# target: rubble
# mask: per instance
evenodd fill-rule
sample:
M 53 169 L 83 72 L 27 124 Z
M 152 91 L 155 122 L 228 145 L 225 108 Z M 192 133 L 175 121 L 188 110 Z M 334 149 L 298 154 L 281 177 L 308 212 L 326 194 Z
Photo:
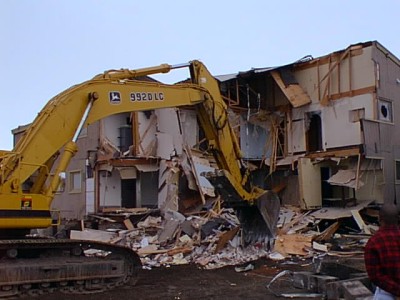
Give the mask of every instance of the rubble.
M 356 206 L 357 209 L 343 208 L 347 213 L 337 213 L 338 208 L 325 208 L 321 210 L 303 211 L 290 207 L 282 207 L 275 242 L 273 249 L 269 249 L 261 242 L 244 247 L 240 223 L 233 209 L 221 208 L 215 203 L 209 210 L 195 215 L 187 215 L 174 211 L 166 211 L 163 216 L 143 211 L 137 212 L 121 211 L 117 213 L 124 218 L 116 218 L 114 214 L 96 215 L 92 217 L 100 221 L 100 230 L 85 228 L 81 231 L 71 231 L 70 237 L 74 239 L 84 239 L 100 241 L 124 245 L 133 249 L 140 255 L 143 265 L 147 268 L 194 263 L 205 269 L 212 269 L 232 265 L 238 266 L 262 258 L 268 258 L 274 260 L 284 260 L 294 256 L 305 258 L 317 257 L 323 255 L 334 257 L 344 257 L 362 254 L 363 248 L 371 233 L 369 224 L 363 220 L 361 210 L 367 207 L 363 204 Z M 347 224 L 352 217 L 353 228 L 346 228 Z M 333 213 L 341 217 L 332 221 Z M 133 221 L 132 213 L 136 215 L 137 220 Z M 327 219 L 321 217 L 327 215 L 331 216 Z
M 137 211 L 121 210 L 89 217 L 99 222 L 99 229 L 84 228 L 70 232 L 70 237 L 76 239 L 86 239 L 118 244 L 131 248 L 139 254 L 144 269 L 186 264 L 195 264 L 204 269 L 213 269 L 234 265 L 237 272 L 254 272 L 254 262 L 262 258 L 278 262 L 282 268 L 287 264 L 296 264 L 301 270 L 304 263 L 308 261 L 312 264 L 314 272 L 285 272 L 281 268 L 267 287 L 273 292 L 271 285 L 289 275 L 294 288 L 303 288 L 305 293 L 282 293 L 281 297 L 314 297 L 323 296 L 334 300 L 338 295 L 356 299 L 359 293 L 367 294 L 371 289 L 368 285 L 368 280 L 363 262 L 350 271 L 345 270 L 342 274 L 332 267 L 327 267 L 329 261 L 334 260 L 335 269 L 338 265 L 335 259 L 362 258 L 364 245 L 377 228 L 377 219 L 376 208 L 368 203 L 359 203 L 351 207 L 327 207 L 311 210 L 301 210 L 295 207 L 282 206 L 277 227 L 277 233 L 272 250 L 263 241 L 245 246 L 240 223 L 233 208 L 221 208 L 221 202 L 217 199 L 205 210 L 186 214 L 169 210 L 162 213 L 157 210 L 143 210 Z M 107 255 L 92 250 L 86 255 Z M 354 274 L 353 278 L 345 277 Z

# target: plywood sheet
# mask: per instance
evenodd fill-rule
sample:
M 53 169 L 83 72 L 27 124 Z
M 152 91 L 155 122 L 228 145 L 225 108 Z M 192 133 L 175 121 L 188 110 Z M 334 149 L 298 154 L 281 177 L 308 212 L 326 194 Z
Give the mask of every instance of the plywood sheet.
M 280 253 L 285 256 L 288 254 L 295 255 L 301 255 L 303 256 L 309 253 L 303 249 L 312 247 L 312 236 L 306 236 L 298 234 L 292 234 L 290 235 L 279 235 L 276 240 L 274 250 Z
M 271 74 L 277 84 L 285 95 L 289 101 L 293 106 L 294 107 L 298 107 L 311 103 L 311 99 L 309 96 L 302 88 L 299 84 L 294 83 L 287 85 L 285 85 L 279 72 L 280 71 L 272 71 Z

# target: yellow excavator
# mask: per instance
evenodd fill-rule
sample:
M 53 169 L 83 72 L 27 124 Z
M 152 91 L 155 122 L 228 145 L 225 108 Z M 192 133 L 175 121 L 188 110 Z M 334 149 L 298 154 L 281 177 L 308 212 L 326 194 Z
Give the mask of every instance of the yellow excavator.
M 254 224 L 253 220 L 263 219 L 256 232 L 273 237 L 279 212 L 279 199 L 272 193 L 252 185 L 249 171 L 243 163 L 240 148 L 235 135 L 229 124 L 226 105 L 220 93 L 218 82 L 199 60 L 178 65 L 163 64 L 159 66 L 134 70 L 125 69 L 108 71 L 62 92 L 49 101 L 28 128 L 12 151 L 0 151 L 0 247 L 2 255 L 0 262 L 0 298 L 27 294 L 32 296 L 57 289 L 68 293 L 85 293 L 99 291 L 135 281 L 141 265 L 138 255 L 128 248 L 98 242 L 78 241 L 66 239 L 36 239 L 28 235 L 31 229 L 46 228 L 52 226 L 51 204 L 60 182 L 60 176 L 66 169 L 71 159 L 77 151 L 76 141 L 82 128 L 107 116 L 124 112 L 143 111 L 171 107 L 195 106 L 199 121 L 205 133 L 209 149 L 214 155 L 220 171 L 207 175 L 225 202 L 255 210 L 250 214 L 245 214 L 241 219 L 245 228 L 246 222 Z M 189 68 L 191 83 L 166 84 L 137 80 L 144 76 L 169 72 L 178 68 Z M 105 258 L 86 257 L 84 253 L 86 249 L 99 249 L 112 253 Z M 245 233 L 251 235 L 251 224 Z

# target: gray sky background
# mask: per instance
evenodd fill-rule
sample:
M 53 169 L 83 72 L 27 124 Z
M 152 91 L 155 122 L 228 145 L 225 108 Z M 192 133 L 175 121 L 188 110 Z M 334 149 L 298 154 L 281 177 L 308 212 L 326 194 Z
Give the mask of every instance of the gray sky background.
M 0 79 L 1 103 L 0 150 L 12 150 L 12 129 L 33 121 L 37 114 L 52 97 L 71 86 L 91 78 L 95 75 L 109 69 L 149 67 L 163 63 L 176 64 L 200 58 L 214 75 L 234 73 L 256 67 L 277 66 L 293 62 L 307 55 L 318 57 L 359 42 L 377 40 L 394 54 L 400 56 L 399 22 L 400 14 L 400 1 L 343 0 L 329 1 L 318 0 L 300 1 L 235 0 L 171 1 L 161 0 L 131 1 L 71 0 L 67 1 L 45 0 L 0 0 Z M 187 78 L 187 74 L 180 71 L 155 78 L 168 83 Z

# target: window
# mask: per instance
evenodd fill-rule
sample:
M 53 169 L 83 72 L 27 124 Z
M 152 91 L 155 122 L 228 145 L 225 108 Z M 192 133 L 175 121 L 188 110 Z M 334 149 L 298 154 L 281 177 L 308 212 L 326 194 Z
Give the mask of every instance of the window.
M 392 102 L 387 100 L 379 99 L 378 102 L 378 118 L 380 121 L 393 122 L 393 117 Z
M 395 160 L 395 182 L 396 184 L 400 184 L 400 160 Z
M 71 171 L 69 174 L 69 192 L 72 193 L 76 193 L 81 192 L 82 186 L 82 178 L 81 171 L 79 170 L 77 171 Z

